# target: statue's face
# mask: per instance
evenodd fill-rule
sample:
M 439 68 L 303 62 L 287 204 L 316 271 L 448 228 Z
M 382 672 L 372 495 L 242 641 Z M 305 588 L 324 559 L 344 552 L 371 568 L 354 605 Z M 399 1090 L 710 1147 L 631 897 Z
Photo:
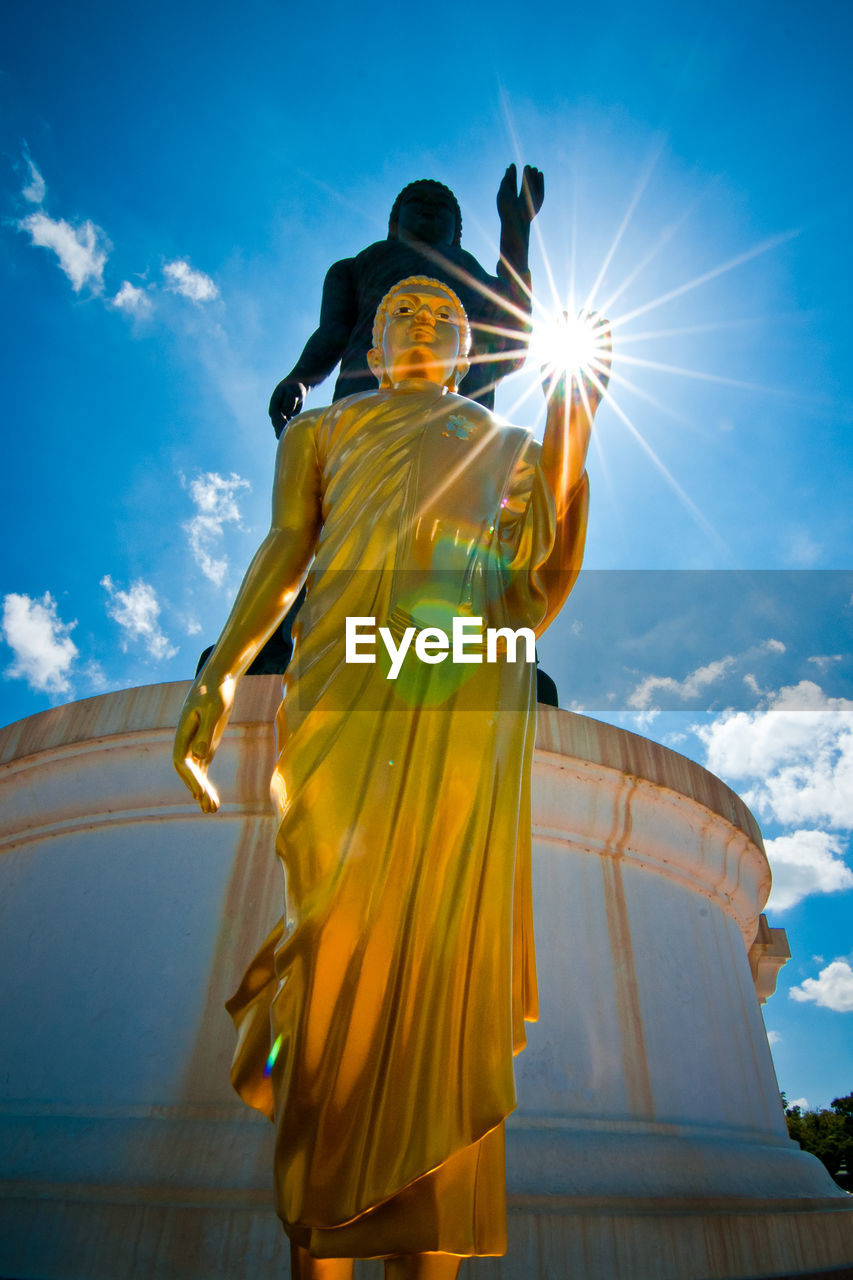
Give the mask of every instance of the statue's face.
M 385 370 L 393 385 L 410 378 L 426 379 L 439 385 L 448 385 L 467 362 L 461 358 L 461 327 L 464 321 L 452 296 L 437 286 L 419 285 L 393 295 L 388 307 L 382 341 L 382 354 Z
M 415 189 L 406 196 L 398 211 L 397 232 L 400 239 L 413 240 L 433 246 L 452 246 L 456 231 L 456 210 L 440 192 L 425 187 Z

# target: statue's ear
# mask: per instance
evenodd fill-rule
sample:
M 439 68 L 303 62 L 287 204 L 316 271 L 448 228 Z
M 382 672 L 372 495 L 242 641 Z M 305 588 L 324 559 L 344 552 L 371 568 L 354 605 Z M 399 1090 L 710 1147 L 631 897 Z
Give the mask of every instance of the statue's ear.
M 381 349 L 371 348 L 367 354 L 367 360 L 369 368 L 379 383 L 380 389 L 391 387 L 391 382 L 386 370 L 384 361 L 384 357 Z
M 450 391 L 455 391 L 467 374 L 470 368 L 470 361 L 464 357 L 460 357 L 456 364 L 453 374 L 446 384 L 445 384 Z

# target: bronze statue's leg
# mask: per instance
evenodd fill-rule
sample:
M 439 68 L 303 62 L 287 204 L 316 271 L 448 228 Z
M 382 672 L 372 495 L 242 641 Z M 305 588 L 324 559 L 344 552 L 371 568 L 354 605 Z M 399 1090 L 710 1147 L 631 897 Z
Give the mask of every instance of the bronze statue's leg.
M 335 1258 L 319 1259 L 314 1257 L 304 1249 L 291 1240 L 291 1280 L 352 1280 L 354 1260 L 349 1258 Z
M 440 1253 L 421 1253 L 408 1255 L 398 1255 L 384 1259 L 384 1280 L 455 1280 L 462 1260 L 459 1256 Z

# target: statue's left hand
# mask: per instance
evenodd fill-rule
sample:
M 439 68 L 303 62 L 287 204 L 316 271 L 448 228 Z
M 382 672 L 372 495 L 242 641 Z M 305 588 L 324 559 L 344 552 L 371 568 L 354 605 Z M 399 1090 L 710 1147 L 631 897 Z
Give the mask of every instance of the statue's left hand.
M 497 195 L 497 208 L 502 225 L 507 224 L 514 224 L 518 226 L 528 226 L 541 208 L 544 200 L 544 177 L 541 171 L 529 165 L 524 166 L 520 194 L 517 188 L 517 166 L 513 163 L 508 167 L 499 187 Z
M 307 392 L 306 386 L 289 377 L 279 382 L 273 392 L 269 405 L 269 414 L 277 439 L 291 418 L 299 414 L 302 410 Z
M 227 724 L 233 702 L 233 681 L 228 681 L 225 687 L 204 685 L 192 687 L 183 708 L 176 732 L 173 753 L 173 764 L 178 774 L 190 791 L 204 813 L 217 812 L 220 802 L 218 792 L 208 776 L 208 770 Z

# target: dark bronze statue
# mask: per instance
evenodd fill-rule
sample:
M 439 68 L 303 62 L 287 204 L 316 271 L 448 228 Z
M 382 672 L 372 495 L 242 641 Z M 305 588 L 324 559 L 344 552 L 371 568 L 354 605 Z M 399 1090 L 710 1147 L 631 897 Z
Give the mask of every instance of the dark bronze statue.
M 496 276 L 490 276 L 475 258 L 461 247 L 462 214 L 452 190 L 430 178 L 411 183 L 400 192 L 390 213 L 388 238 L 330 266 L 324 282 L 319 326 L 308 342 L 293 369 L 275 388 L 268 411 L 278 436 L 287 421 L 301 411 L 307 391 L 324 380 L 341 361 L 333 400 L 375 389 L 375 378 L 366 364 L 374 318 L 380 300 L 399 279 L 424 274 L 448 283 L 462 300 L 472 327 L 471 369 L 460 387 L 460 393 L 492 409 L 496 382 L 524 363 L 531 307 L 528 258 L 530 226 L 544 199 L 544 178 L 539 170 L 525 165 L 519 193 L 515 164 L 509 166 L 498 189 L 497 206 L 501 224 L 500 253 Z
M 501 229 L 497 276 L 490 276 L 473 255 L 461 247 L 462 215 L 454 193 L 441 183 L 427 178 L 410 183 L 399 193 L 391 209 L 387 238 L 331 266 L 324 281 L 319 327 L 309 339 L 294 368 L 275 388 L 268 409 L 277 437 L 288 421 L 302 411 L 307 392 L 326 378 L 340 361 L 333 400 L 376 389 L 376 379 L 366 363 L 376 311 L 381 299 L 398 280 L 423 274 L 449 283 L 464 305 L 472 330 L 471 366 L 458 391 L 492 410 L 496 382 L 523 364 L 528 340 L 531 303 L 529 256 L 530 225 L 544 202 L 544 177 L 538 169 L 525 165 L 519 193 L 516 165 L 508 166 L 496 195 Z M 285 619 L 249 667 L 249 674 L 276 674 L 285 672 L 293 652 L 292 626 L 304 598 L 301 592 Z M 557 706 L 557 688 L 549 676 L 537 669 L 538 700 Z M 197 669 L 201 670 L 213 647 L 203 651 Z

